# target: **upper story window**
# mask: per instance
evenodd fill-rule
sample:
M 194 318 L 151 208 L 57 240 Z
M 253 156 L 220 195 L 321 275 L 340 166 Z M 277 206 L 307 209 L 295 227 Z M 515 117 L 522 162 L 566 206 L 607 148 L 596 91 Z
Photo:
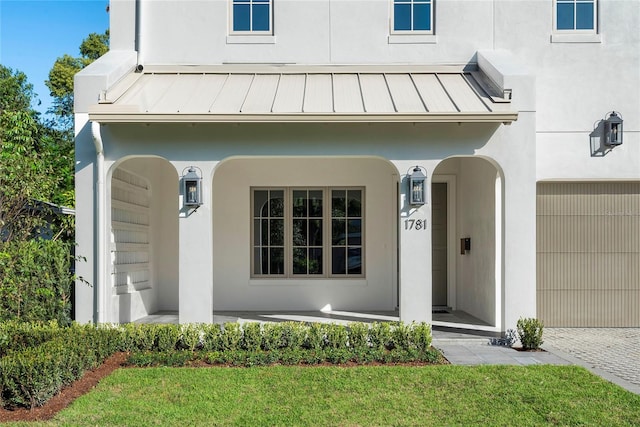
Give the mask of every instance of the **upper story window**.
M 597 19 L 596 12 L 596 0 L 556 0 L 555 11 L 555 30 L 562 31 L 595 32 Z
M 232 9 L 231 13 L 232 29 L 232 33 L 243 33 L 272 34 L 272 0 L 232 0 Z
M 398 33 L 408 32 L 428 34 L 433 32 L 433 0 L 393 0 L 392 17 L 392 31 Z

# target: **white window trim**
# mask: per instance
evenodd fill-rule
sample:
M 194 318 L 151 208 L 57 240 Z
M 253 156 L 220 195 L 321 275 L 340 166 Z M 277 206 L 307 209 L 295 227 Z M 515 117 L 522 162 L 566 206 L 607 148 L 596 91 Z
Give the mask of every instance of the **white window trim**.
M 292 187 L 266 187 L 251 187 L 250 192 L 250 278 L 253 284 L 259 279 L 272 284 L 274 280 L 293 281 L 298 280 L 314 280 L 349 281 L 366 279 L 366 258 L 365 254 L 366 240 L 366 224 L 365 217 L 366 209 L 365 186 L 344 186 L 316 187 L 312 186 Z M 293 217 L 291 211 L 293 190 L 321 190 L 323 194 L 323 214 L 322 218 L 323 230 L 323 274 L 293 274 L 293 250 L 292 237 Z M 286 273 L 281 275 L 255 274 L 255 268 L 254 249 L 255 245 L 254 236 L 254 192 L 262 190 L 284 190 L 284 222 L 285 226 L 284 235 L 285 242 L 284 246 L 285 266 Z M 361 274 L 332 274 L 332 234 L 331 223 L 332 219 L 331 210 L 331 190 L 361 190 L 361 227 L 362 231 L 361 242 Z
M 431 30 L 395 30 L 394 25 L 394 15 L 395 13 L 394 0 L 390 0 L 390 19 L 389 26 L 390 30 L 389 43 L 392 44 L 399 43 L 397 44 L 406 43 L 435 43 L 432 38 L 425 38 L 424 36 L 434 35 L 435 19 L 435 4 L 436 0 L 431 0 L 430 5 L 431 9 L 430 18 L 430 26 Z M 414 38 L 416 41 L 411 42 L 407 41 L 409 37 Z M 413 15 L 413 7 L 414 3 L 413 2 L 411 12 Z M 419 41 L 421 37 L 423 41 Z
M 390 34 L 388 37 L 388 44 L 436 44 L 438 41 L 438 37 L 434 34 Z
M 601 43 L 602 39 L 601 35 L 596 33 L 587 34 L 581 33 L 569 34 L 565 34 L 553 33 L 550 39 L 552 43 Z
M 227 38 L 227 43 L 230 43 L 229 39 L 234 36 L 257 37 L 273 37 L 274 32 L 273 31 L 274 24 L 273 17 L 273 0 L 269 0 L 269 23 L 270 29 L 263 31 L 250 30 L 248 31 L 236 31 L 233 26 L 234 0 L 229 0 L 228 6 L 229 8 L 228 17 L 229 35 Z M 247 41 L 241 42 L 242 38 L 238 38 L 236 42 L 230 42 L 233 43 L 257 43 L 254 41 L 249 42 Z M 250 6 L 251 14 L 253 11 L 251 3 Z M 252 25 L 252 17 L 250 17 L 250 25 Z M 261 44 L 265 44 L 265 42 L 256 42 Z M 275 40 L 271 43 L 275 42 Z
M 272 35 L 253 34 L 249 35 L 245 34 L 231 34 L 227 36 L 226 41 L 227 44 L 276 44 L 276 36 Z
M 598 0 L 594 0 L 593 4 L 594 10 L 594 16 L 593 29 L 557 29 L 557 8 L 558 0 L 553 0 L 553 29 L 550 40 L 553 43 L 601 43 L 602 39 L 599 33 L 599 4 Z M 574 0 L 574 4 L 581 2 L 578 0 Z M 574 7 L 574 14 L 576 9 Z

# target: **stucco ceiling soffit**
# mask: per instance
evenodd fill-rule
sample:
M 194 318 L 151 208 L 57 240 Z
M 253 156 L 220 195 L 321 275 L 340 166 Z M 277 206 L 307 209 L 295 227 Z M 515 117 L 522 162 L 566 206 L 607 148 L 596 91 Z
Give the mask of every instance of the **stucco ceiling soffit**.
M 158 122 L 498 122 L 509 123 L 517 119 L 517 111 L 512 111 L 510 99 L 504 97 L 488 84 L 480 72 L 451 67 L 428 68 L 403 66 L 364 67 L 262 67 L 209 67 L 204 71 L 196 67 L 170 72 L 165 71 L 133 73 L 122 80 L 102 96 L 100 102 L 89 109 L 89 119 L 105 123 Z

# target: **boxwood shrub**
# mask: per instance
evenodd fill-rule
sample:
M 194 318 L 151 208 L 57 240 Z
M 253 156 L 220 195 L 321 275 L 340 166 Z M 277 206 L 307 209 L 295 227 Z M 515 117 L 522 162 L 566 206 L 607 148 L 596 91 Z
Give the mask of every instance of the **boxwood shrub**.
M 0 405 L 5 408 L 40 406 L 66 386 L 83 375 L 86 370 L 94 369 L 117 350 L 120 343 L 121 333 L 115 328 L 97 328 L 90 325 L 74 325 L 67 328 L 59 328 L 51 326 L 51 339 L 32 346 L 17 344 L 15 348 L 8 349 L 0 360 Z M 41 337 L 46 334 L 39 330 L 33 335 Z

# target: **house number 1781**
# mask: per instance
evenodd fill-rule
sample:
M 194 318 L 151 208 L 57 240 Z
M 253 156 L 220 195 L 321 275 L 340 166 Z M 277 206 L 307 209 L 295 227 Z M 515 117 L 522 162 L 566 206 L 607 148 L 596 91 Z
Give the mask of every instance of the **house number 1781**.
M 413 230 L 417 231 L 426 230 L 426 226 L 427 224 L 426 220 L 418 219 L 417 220 L 413 219 L 408 219 L 404 221 L 405 229 L 406 230 Z

